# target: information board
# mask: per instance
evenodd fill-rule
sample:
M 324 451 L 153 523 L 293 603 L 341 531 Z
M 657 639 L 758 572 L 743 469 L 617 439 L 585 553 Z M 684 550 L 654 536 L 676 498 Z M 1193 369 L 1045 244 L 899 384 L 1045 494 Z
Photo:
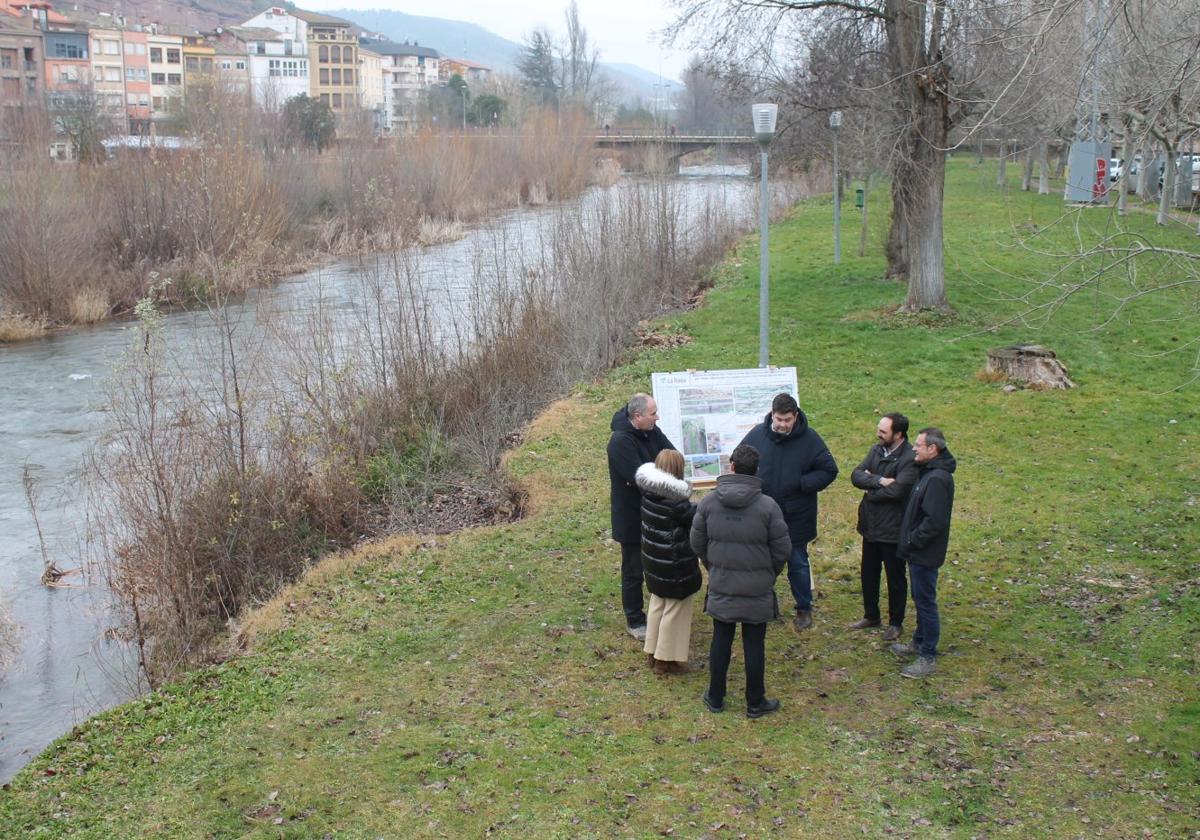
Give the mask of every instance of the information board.
M 681 449 L 685 459 L 685 478 L 700 486 L 714 484 L 718 475 L 729 473 L 729 456 L 745 435 L 768 414 L 775 394 L 789 393 L 799 401 L 795 367 L 707 371 L 690 371 L 652 374 L 653 395 L 658 405 L 659 418 L 658 425 L 672 442 Z

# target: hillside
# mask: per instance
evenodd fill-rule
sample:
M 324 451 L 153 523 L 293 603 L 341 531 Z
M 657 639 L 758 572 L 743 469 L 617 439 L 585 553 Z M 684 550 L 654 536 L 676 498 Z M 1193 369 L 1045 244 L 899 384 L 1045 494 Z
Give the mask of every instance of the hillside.
M 656 371 L 752 367 L 757 352 L 757 252 L 752 238 L 730 255 L 700 307 L 653 325 L 656 331 L 689 338 L 642 348 L 600 381 L 582 383 L 529 427 L 507 466 L 531 494 L 527 519 L 435 538 L 395 538 L 329 560 L 245 622 L 246 653 L 81 725 L 16 777 L 0 801 L 0 837 L 281 837 L 1123 837 L 1193 837 L 1200 807 L 1197 678 L 1200 623 L 1197 408 L 1190 358 L 1154 355 L 1193 336 L 1195 296 L 1156 296 L 1096 331 L 1108 283 L 1071 300 L 1043 330 L 990 326 L 1057 266 L 1045 254 L 1126 226 L 1141 236 L 1155 232 L 1151 214 L 1088 210 L 1061 229 L 1062 199 L 995 188 L 996 166 L 953 161 L 947 178 L 946 235 L 951 315 L 895 316 L 903 288 L 880 280 L 884 213 L 875 211 L 870 255 L 832 265 L 829 198 L 804 203 L 772 233 L 772 360 L 799 367 L 801 404 L 843 468 L 843 476 L 821 496 L 820 537 L 811 547 L 818 599 L 815 628 L 802 634 L 774 623 L 767 634 L 767 689 L 784 704 L 779 714 L 757 721 L 703 710 L 706 672 L 656 679 L 624 629 L 619 606 L 619 552 L 608 539 L 608 487 L 604 451 L 610 415 Z M 942 645 L 938 675 L 926 681 L 905 681 L 877 635 L 845 629 L 861 612 L 852 468 L 871 445 L 877 414 L 895 409 L 945 430 L 959 464 L 950 555 L 941 573 Z M 987 348 L 1033 339 L 1056 349 L 1080 387 L 1064 392 L 1009 390 L 979 374 Z M 691 655 L 702 662 L 712 630 L 696 603 Z M 1182 228 L 1164 235 L 1176 247 L 1195 251 L 1194 235 Z M 730 676 L 730 700 L 738 700 L 742 677 L 739 649 Z

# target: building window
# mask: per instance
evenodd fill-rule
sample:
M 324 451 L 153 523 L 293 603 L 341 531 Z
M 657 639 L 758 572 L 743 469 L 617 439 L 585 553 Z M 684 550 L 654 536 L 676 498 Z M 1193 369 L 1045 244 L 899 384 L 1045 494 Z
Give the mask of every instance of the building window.
M 177 49 L 167 48 L 166 53 L 166 63 L 171 64 L 177 64 L 181 63 L 181 50 Z
M 260 55 L 266 55 L 265 42 L 260 41 L 254 43 L 254 50 L 255 54 Z
M 331 72 L 331 83 L 335 85 L 342 85 L 341 68 L 333 68 Z
M 322 93 L 320 96 L 320 101 L 324 104 L 328 106 L 330 103 L 330 94 L 326 93 Z
M 15 69 L 16 63 L 16 49 L 5 49 L 0 51 L 0 69 L 10 70 Z
M 240 60 L 235 62 L 235 68 L 238 70 L 246 70 L 246 65 L 245 61 Z
M 340 109 L 342 106 L 342 94 L 338 93 L 334 93 L 332 96 L 332 102 L 331 107 L 334 109 Z
M 54 57 L 59 58 L 84 59 L 88 58 L 86 46 L 72 43 L 65 43 L 60 41 L 55 43 Z
M 199 71 L 199 59 L 194 56 L 187 56 L 185 59 L 185 68 L 187 72 L 194 73 Z
M 115 40 L 104 40 L 104 55 L 119 55 L 121 51 L 120 46 L 120 42 Z
M 209 74 L 213 73 L 213 59 L 209 58 L 201 58 L 201 72 Z
M 165 106 L 165 98 L 160 96 L 153 96 L 152 99 L 152 104 L 153 110 L 158 111 L 162 111 Z
M 225 71 L 231 70 L 231 62 L 225 60 L 221 60 L 220 65 L 221 69 Z
M 325 45 L 321 45 L 319 48 L 319 63 L 329 63 L 329 48 Z
M 177 73 L 168 73 L 168 85 L 178 85 L 182 84 L 182 75 Z
M 151 80 L 152 84 L 159 85 L 166 85 L 166 73 L 151 73 Z
M 158 47 L 151 47 L 149 50 L 149 60 L 153 63 L 162 63 L 162 48 Z
M 330 72 L 328 68 L 319 68 L 319 84 L 324 85 L 329 84 L 329 72 Z
M 109 66 L 104 68 L 104 80 L 108 82 L 119 82 L 121 79 L 120 67 Z
M 343 71 L 343 78 L 344 84 L 349 85 L 354 85 L 354 70 L 349 68 L 348 68 Z

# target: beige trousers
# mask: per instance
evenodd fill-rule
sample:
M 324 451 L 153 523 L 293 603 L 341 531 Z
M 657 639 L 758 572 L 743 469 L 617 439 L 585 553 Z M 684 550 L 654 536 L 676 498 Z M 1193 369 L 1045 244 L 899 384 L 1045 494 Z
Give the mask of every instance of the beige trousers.
M 682 599 L 667 599 L 651 594 L 647 616 L 646 635 L 644 651 L 659 660 L 687 663 L 688 659 L 692 613 L 693 595 Z

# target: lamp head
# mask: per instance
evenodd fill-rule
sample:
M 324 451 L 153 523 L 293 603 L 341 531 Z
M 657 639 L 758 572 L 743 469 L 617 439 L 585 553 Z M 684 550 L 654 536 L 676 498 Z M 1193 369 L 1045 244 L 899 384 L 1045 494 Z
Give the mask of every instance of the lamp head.
M 775 135 L 778 105 L 761 103 L 752 105 L 752 112 L 754 129 L 756 140 L 765 148 L 771 141 Z

